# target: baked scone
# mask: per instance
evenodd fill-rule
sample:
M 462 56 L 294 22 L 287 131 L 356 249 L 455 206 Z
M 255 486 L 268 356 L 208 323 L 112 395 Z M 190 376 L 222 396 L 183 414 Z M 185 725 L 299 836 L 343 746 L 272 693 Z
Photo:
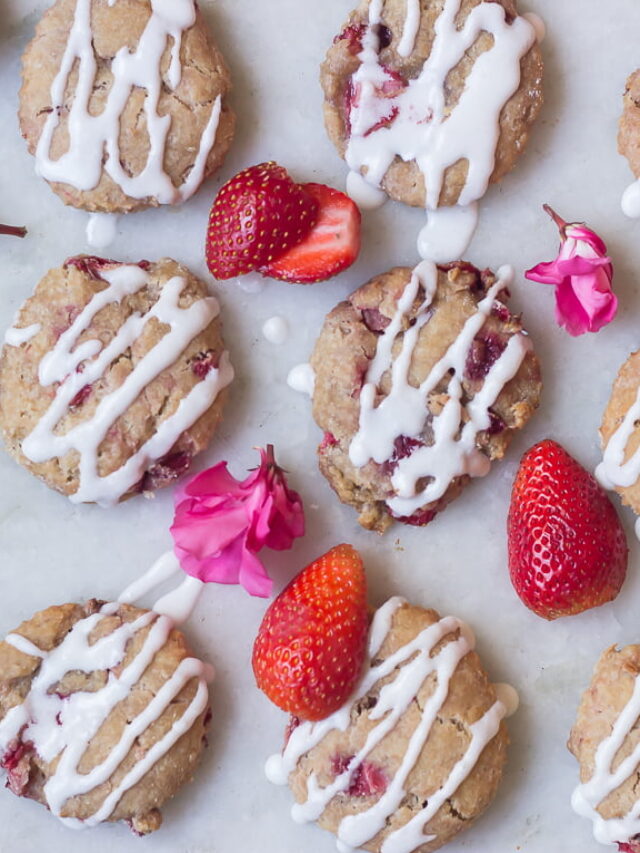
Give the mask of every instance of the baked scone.
M 36 156 L 36 168 L 66 204 L 93 212 L 124 213 L 147 207 L 187 200 L 220 165 L 233 138 L 235 119 L 225 100 L 231 83 L 225 61 L 211 39 L 195 0 L 177 0 L 160 4 L 145 0 L 59 0 L 45 12 L 23 57 L 23 83 L 20 93 L 19 123 L 31 153 Z
M 187 470 L 194 455 L 207 446 L 220 419 L 228 385 L 234 374 L 222 341 L 218 301 L 208 294 L 206 285 L 172 259 L 130 265 L 88 256 L 77 256 L 47 274 L 17 314 L 14 327 L 7 332 L 0 360 L 0 425 L 7 450 L 20 464 L 75 502 L 95 502 L 108 505 L 133 494 L 167 486 Z
M 596 475 L 603 487 L 615 490 L 621 497 L 623 503 L 630 506 L 636 514 L 640 516 L 640 350 L 631 354 L 620 370 L 614 383 L 611 396 L 604 413 L 600 429 L 601 444 L 603 449 L 603 460 L 596 470 Z
M 604 651 L 596 665 L 590 685 L 584 693 L 579 706 L 576 721 L 571 731 L 568 747 L 579 762 L 581 783 L 573 793 L 572 804 L 577 813 L 593 820 L 595 838 L 602 843 L 619 845 L 620 853 L 640 853 L 640 800 L 638 790 L 640 779 L 640 645 L 630 645 L 620 649 L 612 647 Z
M 56 816 L 73 826 L 92 826 L 103 821 L 126 821 L 138 835 L 157 830 L 162 820 L 160 806 L 191 778 L 202 749 L 210 716 L 206 665 L 192 657 L 184 636 L 167 617 L 126 604 L 107 604 L 92 600 L 83 605 L 69 604 L 47 608 L 23 623 L 0 644 L 0 762 L 7 774 L 7 785 L 14 794 L 42 802 Z
M 623 100 L 623 112 L 619 123 L 618 142 L 618 150 L 628 161 L 631 169 L 636 178 L 640 178 L 640 68 L 627 78 Z
M 541 109 L 543 64 L 533 25 L 517 14 L 515 0 L 385 0 L 380 3 L 362 0 L 329 49 L 320 74 L 325 98 L 325 123 L 330 138 L 351 169 L 398 201 L 431 209 L 457 204 L 466 205 L 482 197 L 489 182 L 497 182 L 512 168 L 525 147 L 530 127 Z
M 342 501 L 357 508 L 362 526 L 382 533 L 396 519 L 414 525 L 425 525 L 458 494 L 471 477 L 487 474 L 491 460 L 502 458 L 514 431 L 524 426 L 538 405 L 541 389 L 540 366 L 518 316 L 512 315 L 503 302 L 512 273 L 504 268 L 497 277 L 463 262 L 437 266 L 426 261 L 414 270 L 398 267 L 370 281 L 333 309 L 327 317 L 310 360 L 315 377 L 312 414 L 325 435 L 318 449 L 320 469 Z
M 509 739 L 503 719 L 506 712 L 475 653 L 473 636 L 466 625 L 453 617 L 441 619 L 435 611 L 412 606 L 395 597 L 376 612 L 371 628 L 368 664 L 352 699 L 330 717 L 315 724 L 292 719 L 282 755 L 272 756 L 267 765 L 267 776 L 276 783 L 289 783 L 297 802 L 292 811 L 295 821 L 316 820 L 320 826 L 335 833 L 344 846 L 378 852 L 382 850 L 432 852 L 471 825 L 493 800 L 501 778 Z

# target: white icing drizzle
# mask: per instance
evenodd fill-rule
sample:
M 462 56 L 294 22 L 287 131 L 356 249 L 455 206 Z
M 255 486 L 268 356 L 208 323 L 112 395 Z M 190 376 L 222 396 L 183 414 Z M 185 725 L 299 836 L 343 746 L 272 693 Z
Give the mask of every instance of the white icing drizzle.
M 593 821 L 594 838 L 601 843 L 614 843 L 627 841 L 640 832 L 640 798 L 623 818 L 604 819 L 596 809 L 603 800 L 627 780 L 640 764 L 640 744 L 618 765 L 615 771 L 612 770 L 615 757 L 640 716 L 640 678 L 636 677 L 632 696 L 616 720 L 610 734 L 600 742 L 595 754 L 593 773 L 588 781 L 577 786 L 573 793 L 571 802 L 573 808 L 579 815 L 589 818 Z
M 462 380 L 468 355 L 474 339 L 486 321 L 501 290 L 510 285 L 514 272 L 509 266 L 499 269 L 496 280 L 445 354 L 435 365 L 418 388 L 407 381 L 412 357 L 421 329 L 430 319 L 429 310 L 437 283 L 437 269 L 434 263 L 423 261 L 414 271 L 399 301 L 397 310 L 389 325 L 380 337 L 361 392 L 359 428 L 350 445 L 349 456 L 355 467 L 362 467 L 371 460 L 381 464 L 393 458 L 395 440 L 401 436 L 416 438 L 422 434 L 428 416 L 427 401 L 429 395 L 449 372 L 453 371 L 447 387 L 447 401 L 441 413 L 432 417 L 433 445 L 419 447 L 398 462 L 391 478 L 395 496 L 387 500 L 387 505 L 397 517 L 409 516 L 421 507 L 442 497 L 454 478 L 464 475 L 475 477 L 487 475 L 490 461 L 476 446 L 477 434 L 490 426 L 490 409 L 504 387 L 517 373 L 531 345 L 524 333 L 513 335 L 486 375 L 481 388 L 464 407 L 462 403 Z M 415 300 L 420 284 L 426 293 L 414 324 L 404 332 L 401 349 L 394 361 L 392 354 L 394 344 L 402 327 L 403 319 Z M 382 401 L 375 407 L 378 386 L 383 374 L 391 370 L 391 388 Z M 421 491 L 416 487 L 425 477 L 431 480 Z
M 118 219 L 117 215 L 97 212 L 89 214 L 86 230 L 86 234 L 87 244 L 93 248 L 101 250 L 111 246 L 116 239 Z
M 165 147 L 171 124 L 170 116 L 157 113 L 163 83 L 175 91 L 181 80 L 180 50 L 183 32 L 195 24 L 196 12 L 194 0 L 151 0 L 151 14 L 134 52 L 123 46 L 116 54 L 111 65 L 113 79 L 103 111 L 98 115 L 90 115 L 89 108 L 97 67 L 93 46 L 93 34 L 91 26 L 91 0 L 77 0 L 73 23 L 59 71 L 51 86 L 52 111 L 47 117 L 36 151 L 36 171 L 45 178 L 70 184 L 80 190 L 90 190 L 98 186 L 103 168 L 124 193 L 134 198 L 156 197 L 163 204 L 185 201 L 193 194 L 201 182 L 207 158 L 215 140 L 221 109 L 220 95 L 215 101 L 191 171 L 181 187 L 175 187 L 164 169 Z M 134 86 L 146 90 L 144 111 L 150 146 L 147 162 L 138 174 L 132 176 L 121 166 L 119 145 L 120 119 Z M 68 117 L 69 149 L 53 161 L 50 154 L 53 137 L 57 127 L 70 74 L 75 67 L 78 73 L 77 86 Z M 172 44 L 170 65 L 164 80 L 160 70 L 162 57 L 170 40 Z
M 534 28 L 538 44 L 542 43 L 546 37 L 546 26 L 544 20 L 537 14 L 533 12 L 527 12 L 522 15 Z
M 450 207 L 444 207 L 428 211 L 426 224 L 421 230 L 418 237 L 418 252 L 420 257 L 438 263 L 446 263 L 464 256 L 473 237 L 477 227 L 479 215 L 478 204 L 474 202 L 465 207 L 458 205 Z
M 295 391 L 306 394 L 312 397 L 314 392 L 315 382 L 315 373 L 312 367 L 309 363 L 302 363 L 292 368 L 287 377 L 287 384 Z
M 124 622 L 110 633 L 90 644 L 90 637 L 103 619 L 117 612 L 118 603 L 105 603 L 98 612 L 78 621 L 55 649 L 45 652 L 20 635 L 9 634 L 4 641 L 25 654 L 38 657 L 43 661 L 32 681 L 30 691 L 22 704 L 12 708 L 0 722 L 0 755 L 19 737 L 22 743 L 31 742 L 43 761 L 51 762 L 58 756 L 58 764 L 43 789 L 48 808 L 63 822 L 74 829 L 89 827 L 108 819 L 125 792 L 138 782 L 196 721 L 208 705 L 207 682 L 213 679 L 213 668 L 196 658 L 185 658 L 143 709 L 129 723 L 108 755 L 87 774 L 77 769 L 90 743 L 114 708 L 127 697 L 167 641 L 173 628 L 189 617 L 204 584 L 193 578 L 187 578 L 177 589 L 158 600 L 151 611 L 145 612 L 131 622 Z M 83 820 L 61 817 L 64 805 L 70 798 L 87 793 L 107 781 L 126 757 L 138 738 L 161 716 L 191 679 L 198 679 L 197 692 L 182 715 L 111 790 L 95 813 Z M 176 557 L 168 552 L 146 574 L 123 592 L 119 601 L 130 603 L 181 570 Z M 107 671 L 107 683 L 95 692 L 80 691 L 63 697 L 53 689 L 66 673 L 77 670 L 82 672 Z M 138 631 L 147 628 L 148 633 L 137 655 L 121 670 L 129 643 Z
M 285 317 L 278 316 L 274 316 L 265 321 L 262 327 L 262 332 L 266 340 L 271 343 L 277 345 L 281 345 L 285 343 L 289 334 L 289 325 Z
M 360 208 L 366 210 L 372 210 L 380 207 L 387 201 L 387 196 L 384 191 L 367 183 L 361 174 L 357 172 L 350 171 L 347 177 L 346 186 L 347 193 Z
M 446 617 L 426 629 L 379 664 L 370 665 L 355 693 L 345 705 L 328 718 L 317 723 L 302 723 L 292 733 L 282 755 L 274 755 L 267 761 L 267 777 L 276 784 L 285 784 L 301 756 L 314 747 L 331 731 L 345 731 L 349 725 L 351 707 L 379 681 L 388 677 L 397 666 L 400 670 L 393 680 L 382 687 L 376 705 L 369 713 L 369 719 L 376 722 L 364 745 L 345 770 L 323 789 L 313 773 L 307 781 L 307 800 L 293 806 L 292 815 L 297 822 L 316 820 L 334 796 L 348 789 L 354 773 L 372 751 L 394 727 L 410 705 L 426 678 L 435 673 L 436 685 L 423 710 L 421 719 L 410 738 L 398 771 L 374 805 L 361 813 L 344 817 L 337 830 L 338 846 L 341 851 L 351 850 L 364 844 L 384 828 L 386 819 L 397 810 L 406 792 L 406 781 L 428 739 L 432 727 L 447 697 L 451 680 L 460 661 L 474 646 L 473 634 L 464 623 L 452 617 Z M 498 700 L 478 721 L 469 726 L 471 738 L 464 755 L 454 766 L 442 787 L 431 796 L 427 804 L 406 824 L 388 835 L 381 848 L 382 853 L 409 853 L 436 836 L 424 834 L 424 826 L 470 774 L 484 748 L 497 733 L 506 709 Z M 405 601 L 394 597 L 376 613 L 372 624 L 369 647 L 370 660 L 374 659 L 391 626 L 392 615 Z M 443 638 L 457 630 L 459 637 L 449 642 L 433 655 L 433 651 Z
M 34 429 L 23 441 L 22 453 L 33 462 L 42 462 L 74 450 L 79 453 L 79 488 L 70 498 L 74 502 L 94 502 L 104 505 L 113 504 L 139 480 L 151 461 L 161 458 L 169 452 L 182 432 L 192 426 L 212 404 L 221 390 L 231 382 L 234 374 L 227 353 L 223 353 L 218 368 L 211 369 L 182 400 L 175 412 L 161 423 L 154 434 L 118 469 L 106 476 L 98 475 L 98 455 L 100 446 L 115 422 L 162 371 L 171 366 L 186 347 L 219 314 L 219 304 L 214 297 L 202 298 L 186 309 L 178 307 L 185 280 L 175 276 L 164 285 L 157 301 L 145 315 L 131 314 L 106 347 L 96 338 L 77 343 L 79 338 L 102 308 L 140 290 L 150 281 L 149 275 L 139 267 L 123 265 L 101 271 L 101 276 L 109 285 L 94 296 L 39 364 L 38 373 L 43 388 L 59 382 L 53 401 Z M 79 424 L 62 435 L 54 433 L 56 426 L 80 391 L 101 378 L 111 363 L 132 345 L 152 318 L 169 327 L 169 331 L 140 361 L 119 387 L 102 398 L 92 418 Z
M 499 117 L 504 106 L 520 85 L 520 61 L 536 40 L 535 28 L 524 17 L 517 17 L 508 25 L 504 8 L 498 3 L 482 2 L 469 13 L 461 30 L 455 24 L 462 0 L 447 0 L 435 26 L 435 36 L 430 55 L 418 77 L 408 81 L 407 87 L 393 98 L 379 97 L 376 91 L 389 78 L 379 61 L 376 25 L 381 22 L 382 2 L 371 2 L 369 9 L 369 25 L 359 57 L 362 62 L 353 79 L 360 92 L 357 104 L 352 107 L 350 118 L 352 130 L 346 153 L 347 163 L 353 171 L 365 170 L 365 180 L 378 187 L 396 156 L 407 162 L 415 160 L 425 179 L 427 190 L 427 209 L 437 208 L 446 169 L 463 158 L 469 162 L 468 177 L 459 199 L 461 205 L 467 205 L 484 195 L 495 164 L 495 150 L 499 135 Z M 493 46 L 476 59 L 458 103 L 448 116 L 445 110 L 445 84 L 447 77 L 477 40 L 483 31 L 493 36 Z M 408 2 L 401 48 L 412 47 L 419 22 L 419 3 Z M 371 130 L 395 108 L 397 114 L 390 124 Z
M 505 707 L 505 716 L 509 717 L 516 713 L 520 704 L 520 698 L 516 688 L 507 683 L 497 683 L 493 685 L 498 699 L 500 700 Z
M 419 27 L 421 13 L 420 4 L 420 0 L 406 0 L 407 6 L 406 16 L 401 40 L 397 48 L 398 54 L 403 57 L 409 57 L 413 51 Z
M 640 416 L 640 386 L 637 392 L 635 401 L 626 413 L 621 423 L 609 439 L 603 453 L 603 458 L 595 471 L 595 477 L 604 489 L 612 490 L 617 487 L 627 488 L 633 485 L 640 476 L 640 447 L 625 460 L 628 443 L 635 429 L 635 425 Z M 636 536 L 640 541 L 640 518 L 634 528 Z
M 4 337 L 4 343 L 9 346 L 18 347 L 25 343 L 29 342 L 34 337 L 38 334 L 41 329 L 41 325 L 38 322 L 25 327 L 12 327 L 7 330 Z

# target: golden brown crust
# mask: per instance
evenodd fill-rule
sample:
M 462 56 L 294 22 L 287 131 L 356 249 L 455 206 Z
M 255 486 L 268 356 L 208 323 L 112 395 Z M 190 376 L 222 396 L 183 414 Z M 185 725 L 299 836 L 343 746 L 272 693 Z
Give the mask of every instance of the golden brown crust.
M 342 501 L 355 507 L 359 513 L 359 521 L 365 528 L 383 532 L 393 520 L 386 502 L 393 494 L 389 466 L 371 461 L 361 468 L 354 466 L 349 457 L 349 447 L 359 425 L 360 410 L 359 393 L 369 365 L 375 354 L 379 332 L 370 328 L 372 316 L 377 322 L 388 322 L 395 314 L 398 302 L 411 276 L 410 268 L 398 267 L 374 278 L 336 306 L 327 316 L 311 358 L 316 377 L 313 398 L 313 417 L 326 435 L 318 450 L 320 469 Z M 445 354 L 495 279 L 490 273 L 481 273 L 469 265 L 460 263 L 438 268 L 438 286 L 432 305 L 433 315 L 422 328 L 413 354 L 409 375 L 410 384 L 418 388 L 433 367 Z M 515 431 L 524 426 L 538 406 L 541 390 L 539 362 L 533 351 L 529 351 L 517 374 L 503 389 L 492 408 L 493 413 L 502 423 L 502 429 L 478 433 L 478 447 L 492 460 L 502 459 Z M 503 317 L 491 313 L 482 331 L 502 341 L 523 330 L 520 318 L 511 314 L 502 306 Z M 441 498 L 421 508 L 419 514 L 437 513 L 457 497 L 470 478 L 456 477 Z M 448 377 L 444 378 L 428 397 L 427 406 L 431 416 L 439 413 L 446 402 Z M 463 377 L 464 402 L 479 390 L 483 382 Z M 421 288 L 410 312 L 404 319 L 403 334 L 420 309 L 424 296 Z M 382 395 L 390 390 L 390 377 L 387 371 L 381 382 Z M 423 441 L 432 443 L 428 416 Z M 401 344 L 397 338 L 393 355 L 398 353 Z
M 108 283 L 98 277 L 101 269 L 84 268 L 81 257 L 49 272 L 20 310 L 16 323 L 22 328 L 38 323 L 42 328 L 31 340 L 21 346 L 5 346 L 0 357 L 0 426 L 7 451 L 22 465 L 51 487 L 66 495 L 72 495 L 79 486 L 79 457 L 76 450 L 44 462 L 35 463 L 25 457 L 21 449 L 23 440 L 29 435 L 52 402 L 58 384 L 42 387 L 37 376 L 40 361 L 96 293 L 104 289 Z M 218 316 L 191 342 L 174 363 L 149 384 L 122 416 L 117 419 L 100 446 L 98 474 L 105 476 L 118 469 L 156 432 L 161 423 L 176 411 L 181 401 L 201 379 L 192 367 L 203 355 L 217 365 L 224 349 L 220 321 Z M 141 290 L 100 310 L 78 340 L 99 339 L 105 347 L 129 317 L 136 312 L 145 313 L 157 300 L 164 285 L 175 276 L 182 276 L 186 282 L 178 305 L 185 308 L 208 296 L 207 286 L 185 268 L 169 258 L 144 266 L 151 280 Z M 145 326 L 140 336 L 125 353 L 114 361 L 80 404 L 70 408 L 57 427 L 59 435 L 92 418 L 100 401 L 123 383 L 147 352 L 161 340 L 168 329 L 153 318 Z M 147 475 L 123 497 L 142 491 L 151 491 L 174 482 L 195 455 L 207 446 L 220 420 L 226 397 L 225 388 L 202 416 L 179 437 L 166 458 L 183 460 L 174 471 L 154 461 L 149 464 Z
M 618 151 L 627 158 L 630 167 L 636 178 L 640 178 L 640 68 L 628 77 L 623 98 L 623 111 L 619 122 L 618 141 Z
M 158 828 L 161 822 L 160 806 L 191 778 L 204 744 L 208 708 L 199 716 L 191 727 L 120 800 L 109 819 L 129 821 L 136 832 L 144 834 Z M 119 740 L 130 721 L 146 707 L 184 659 L 192 655 L 181 631 L 174 629 L 138 682 L 123 701 L 116 705 L 91 741 L 78 766 L 79 772 L 86 773 L 105 760 Z M 62 817 L 86 819 L 96 812 L 112 789 L 169 730 L 185 711 L 197 691 L 197 680 L 191 678 L 153 724 L 139 736 L 126 757 L 107 781 L 85 794 L 69 799 L 63 807 Z M 85 605 L 69 604 L 47 608 L 23 623 L 14 631 L 47 652 L 57 647 L 76 623 L 99 610 L 100 602 L 90 601 Z M 3 641 L 0 645 L 0 720 L 14 706 L 22 703 L 40 666 L 40 659 L 22 653 Z M 32 749 L 27 749 L 9 783 L 16 793 L 45 804 L 44 786 L 57 767 L 58 757 L 48 763 Z M 68 696 L 80 691 L 93 692 L 106 684 L 107 671 L 84 672 L 70 671 L 56 684 L 56 691 Z M 109 634 L 124 622 L 131 623 L 146 612 L 130 605 L 120 605 L 113 615 L 103 618 L 90 636 L 91 643 Z M 150 625 L 139 630 L 128 644 L 120 668 L 124 669 L 139 652 L 150 629 Z
M 536 42 L 521 61 L 521 80 L 519 88 L 503 108 L 500 118 L 500 134 L 495 153 L 495 164 L 490 182 L 497 183 L 511 170 L 526 146 L 531 127 L 543 104 L 542 85 L 543 65 L 541 52 Z M 392 35 L 392 42 L 380 51 L 381 63 L 409 80 L 418 76 L 432 49 L 435 22 L 441 11 L 442 0 L 421 0 L 421 19 L 414 50 L 409 57 L 401 57 L 396 50 L 402 34 L 406 8 L 405 0 L 384 0 L 381 19 Z M 349 136 L 346 121 L 346 91 L 349 80 L 359 67 L 359 60 L 350 49 L 347 39 L 337 39 L 329 49 L 321 70 L 321 82 L 325 97 L 324 114 L 327 133 L 340 154 L 344 158 Z M 387 172 L 381 186 L 391 198 L 413 206 L 424 207 L 426 202 L 424 179 L 415 161 L 405 162 L 397 157 Z M 462 61 L 448 75 L 446 83 L 446 110 L 450 110 L 457 102 L 464 88 L 466 79 L 478 56 L 491 47 L 491 37 L 484 32 Z M 466 182 L 468 163 L 462 160 L 447 168 L 439 201 L 442 206 L 455 205 Z M 509 16 L 515 16 L 517 12 L 514 0 L 463 0 L 459 21 L 461 26 L 471 10 L 481 2 L 501 2 Z M 365 25 L 368 21 L 370 0 L 363 0 L 351 14 L 343 27 Z
M 384 829 L 362 848 L 377 853 L 389 833 L 408 822 L 443 785 L 452 768 L 465 752 L 470 740 L 470 726 L 481 718 L 496 702 L 495 691 L 476 653 L 471 651 L 463 658 L 451 680 L 448 695 L 437 717 L 428 739 L 404 786 L 405 794 L 398 810 L 390 817 Z M 417 848 L 416 853 L 432 853 L 474 822 L 493 800 L 502 776 L 508 742 L 507 730 L 503 721 L 496 736 L 488 743 L 470 774 L 424 828 L 425 834 L 435 834 L 436 839 Z M 321 787 L 335 778 L 334 756 L 352 756 L 360 750 L 374 726 L 366 711 L 374 707 L 382 687 L 398 673 L 395 669 L 388 678 L 376 683 L 370 692 L 353 706 L 349 726 L 344 732 L 333 730 L 315 747 L 303 756 L 289 778 L 290 787 L 299 803 L 306 799 L 306 784 L 311 773 L 315 773 Z M 367 759 L 390 780 L 397 772 L 412 734 L 422 716 L 421 710 L 435 689 L 435 679 L 430 675 L 422 685 L 415 700 L 388 735 L 372 750 Z M 441 618 L 435 611 L 404 604 L 394 613 L 391 629 L 375 660 L 384 660 Z M 339 794 L 332 799 L 318 821 L 319 825 L 335 833 L 343 817 L 367 810 L 377 801 L 377 795 L 358 796 Z M 446 644 L 458 635 L 449 633 L 441 643 Z
M 220 166 L 233 138 L 236 118 L 225 100 L 231 85 L 229 72 L 222 56 L 209 35 L 202 15 L 198 11 L 195 25 L 183 34 L 180 54 L 182 69 L 181 81 L 175 92 L 163 83 L 158 110 L 159 114 L 171 116 L 171 126 L 167 137 L 164 168 L 175 186 L 181 185 L 191 170 L 214 103 L 219 94 L 222 98 L 222 109 L 215 142 L 208 156 L 204 177 L 212 175 Z M 46 119 L 52 108 L 50 92 L 52 83 L 59 70 L 73 20 L 76 0 L 59 0 L 45 12 L 23 57 L 23 83 L 20 94 L 20 126 L 30 152 L 34 154 Z M 112 79 L 110 68 L 112 59 L 120 48 L 135 49 L 151 12 L 150 0 L 122 0 L 110 6 L 106 0 L 92 0 L 92 23 L 97 69 L 89 110 L 94 116 L 103 109 Z M 49 182 L 52 188 L 66 204 L 92 211 L 124 213 L 159 204 L 154 196 L 138 199 L 128 196 L 103 169 L 99 184 L 93 190 L 81 191 L 68 184 Z M 137 88 L 131 94 L 121 118 L 120 149 L 123 168 L 130 174 L 138 174 L 146 163 L 149 150 L 149 139 L 143 114 L 144 90 Z M 78 76 L 75 69 L 71 75 L 58 128 L 53 137 L 51 157 L 56 160 L 68 147 L 67 113 L 72 103 Z M 162 62 L 162 71 L 165 76 L 170 62 L 170 49 L 166 48 Z

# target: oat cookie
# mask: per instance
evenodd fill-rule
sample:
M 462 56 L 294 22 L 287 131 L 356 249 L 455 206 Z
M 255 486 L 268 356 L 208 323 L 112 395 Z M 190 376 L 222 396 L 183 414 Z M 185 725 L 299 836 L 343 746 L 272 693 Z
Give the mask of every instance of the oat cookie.
M 316 724 L 291 720 L 283 755 L 271 758 L 267 770 L 273 781 L 283 781 L 278 775 L 286 776 L 298 804 L 294 808 L 296 820 L 316 819 L 321 827 L 335 833 L 344 844 L 378 853 L 386 843 L 392 849 L 430 853 L 470 826 L 493 800 L 502 776 L 509 737 L 503 719 L 505 711 L 473 647 L 473 637 L 467 626 L 451 616 L 441 620 L 435 611 L 415 607 L 396 597 L 375 613 L 371 635 L 370 660 L 353 698 L 331 717 Z
M 193 457 L 207 446 L 220 419 L 233 370 L 223 344 L 217 299 L 209 295 L 205 284 L 172 259 L 130 265 L 88 256 L 77 256 L 47 274 L 19 312 L 14 327 L 7 332 L 0 360 L 0 425 L 7 450 L 19 462 L 48 485 L 79 502 L 113 503 L 130 495 L 166 486 L 187 470 Z
M 497 182 L 511 170 L 526 146 L 529 131 L 542 106 L 542 58 L 531 23 L 518 16 L 514 0 L 420 0 L 416 4 L 400 0 L 383 0 L 378 18 L 371 0 L 361 0 L 329 49 L 320 74 L 325 97 L 325 122 L 329 137 L 352 170 L 367 176 L 367 180 L 401 203 L 434 209 L 439 205 L 467 204 L 483 196 L 488 182 Z
M 413 525 L 425 525 L 459 493 L 470 477 L 486 474 L 491 460 L 503 458 L 514 431 L 525 425 L 538 405 L 541 389 L 540 366 L 518 316 L 511 314 L 504 302 L 506 281 L 463 262 L 437 266 L 424 262 L 415 271 L 400 266 L 370 281 L 333 309 L 327 317 L 310 361 L 316 374 L 312 414 L 325 435 L 318 451 L 320 469 L 342 501 L 357 508 L 362 526 L 382 533 L 395 518 Z
M 612 647 L 604 651 L 597 663 L 589 686 L 582 697 L 568 743 L 569 749 L 579 762 L 581 783 L 573 794 L 572 805 L 579 814 L 593 821 L 595 838 L 602 843 L 617 844 L 623 853 L 638 853 L 640 849 L 640 819 L 632 817 L 631 812 L 638 809 L 638 786 L 640 782 L 640 765 L 631 756 L 640 746 L 640 691 L 638 681 L 640 674 L 640 645 L 630 645 L 620 649 Z
M 209 35 L 202 15 L 193 0 L 174 0 L 170 4 L 149 0 L 59 0 L 45 13 L 23 57 L 23 83 L 20 94 L 19 122 L 30 152 L 36 155 L 37 169 L 66 204 L 92 211 L 124 213 L 163 203 L 175 203 L 190 197 L 204 179 L 218 170 L 233 138 L 235 118 L 226 101 L 231 79 L 223 58 Z
M 92 600 L 83 605 L 71 604 L 50 607 L 24 622 L 0 644 L 0 761 L 8 776 L 7 786 L 14 794 L 46 804 L 54 815 L 73 824 L 91 826 L 102 821 L 126 821 L 138 835 L 156 831 L 163 819 L 159 809 L 185 782 L 190 781 L 203 747 L 210 714 L 204 664 L 192 657 L 184 636 L 163 616 L 125 604 L 106 604 Z M 92 774 L 94 784 L 87 787 L 87 774 Z

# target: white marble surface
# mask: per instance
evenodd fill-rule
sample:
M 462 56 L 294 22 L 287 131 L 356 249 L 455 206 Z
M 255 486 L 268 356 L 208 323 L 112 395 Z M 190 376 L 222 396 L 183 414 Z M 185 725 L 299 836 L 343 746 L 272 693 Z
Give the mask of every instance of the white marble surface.
M 639 224 L 623 219 L 618 199 L 631 177 L 615 146 L 616 125 L 625 76 L 639 64 L 640 4 L 635 0 L 529 0 L 526 8 L 546 19 L 546 107 L 519 168 L 484 199 L 480 228 L 467 256 L 480 267 L 512 262 L 519 271 L 554 254 L 557 234 L 540 209 L 548 201 L 567 219 L 584 219 L 607 239 L 614 261 L 621 308 L 618 320 L 600 334 L 573 340 L 553 324 L 552 290 L 520 279 L 512 294 L 541 353 L 545 380 L 543 407 L 505 461 L 423 531 L 398 527 L 381 539 L 358 529 L 353 512 L 338 505 L 316 470 L 313 451 L 320 435 L 310 419 L 308 400 L 285 386 L 288 369 L 307 358 L 324 312 L 369 276 L 398 263 L 414 263 L 422 213 L 392 204 L 365 216 L 363 253 L 355 268 L 335 281 L 307 288 L 270 283 L 253 296 L 231 283 L 219 285 L 227 335 L 238 376 L 220 436 L 200 464 L 228 459 L 237 474 L 256 462 L 252 446 L 273 442 L 306 502 L 309 533 L 290 553 L 265 557 L 279 587 L 309 560 L 341 540 L 359 546 L 367 564 L 373 603 L 396 593 L 468 619 L 477 633 L 481 652 L 495 680 L 512 682 L 521 693 L 521 709 L 511 722 L 512 744 L 506 781 L 489 813 L 447 850 L 480 853 L 587 853 L 599 849 L 587 824 L 570 812 L 569 797 L 577 777 L 575 762 L 564 747 L 579 696 L 599 652 L 607 645 L 640 640 L 637 614 L 640 601 L 639 554 L 629 511 L 622 512 L 631 543 L 630 574 L 618 601 L 593 612 L 549 625 L 528 612 L 513 594 L 506 569 L 505 521 L 510 487 L 520 453 L 537 439 L 554 436 L 590 468 L 598 461 L 597 425 L 617 368 L 639 341 L 636 269 L 640 261 Z M 165 827 L 147 840 L 137 840 L 122 827 L 100 827 L 88 835 L 63 828 L 40 807 L 0 791 L 0 853 L 55 851 L 156 851 L 160 853 L 293 853 L 334 851 L 331 835 L 290 822 L 288 790 L 272 788 L 263 777 L 263 760 L 281 745 L 285 717 L 254 688 L 249 662 L 252 639 L 266 605 L 236 588 L 210 587 L 189 626 L 196 648 L 217 665 L 212 739 L 195 781 L 165 811 Z M 121 219 L 112 255 L 124 261 L 169 254 L 206 275 L 201 248 L 209 203 L 219 182 L 249 164 L 274 157 L 300 179 L 343 184 L 347 172 L 323 134 L 317 64 L 350 8 L 350 0 L 200 0 L 232 67 L 239 122 L 237 140 L 221 174 L 183 208 L 148 212 Z M 0 632 L 4 633 L 38 609 L 55 602 L 114 595 L 169 546 L 172 494 L 133 501 L 112 510 L 73 506 L 37 482 L 0 453 Z M 25 241 L 1 237 L 0 326 L 4 329 L 43 273 L 71 254 L 85 251 L 85 215 L 64 207 L 35 174 L 15 121 L 20 55 L 45 4 L 42 0 L 4 0 L 0 17 L 0 220 L 29 226 Z M 287 318 L 291 332 L 280 347 L 263 338 L 262 325 L 275 314 Z

